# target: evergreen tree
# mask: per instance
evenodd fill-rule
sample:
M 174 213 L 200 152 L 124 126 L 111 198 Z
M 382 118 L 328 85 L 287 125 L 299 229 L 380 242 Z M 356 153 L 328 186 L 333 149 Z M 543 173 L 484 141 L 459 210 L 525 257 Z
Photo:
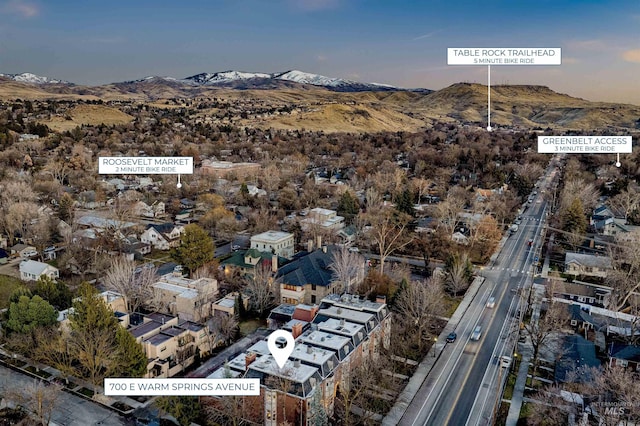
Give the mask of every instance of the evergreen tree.
M 13 290 L 13 291 L 10 296 L 9 301 L 11 303 L 15 303 L 19 302 L 20 298 L 23 296 L 30 298 L 34 295 L 32 293 L 27 287 L 23 286 L 20 286 Z
M 25 295 L 19 297 L 18 302 L 12 302 L 8 310 L 8 318 L 6 326 L 11 332 L 25 333 L 29 333 L 38 327 L 50 326 L 57 323 L 57 313 L 54 307 L 39 296 L 29 297 Z
M 121 327 L 114 313 L 104 300 L 90 284 L 82 283 L 78 297 L 73 304 L 73 313 L 70 317 L 71 334 L 69 342 L 73 349 L 75 355 L 82 367 L 80 371 L 95 384 L 100 383 L 103 377 L 114 374 L 125 377 L 141 377 L 146 371 L 147 360 L 143 348 L 128 331 Z
M 58 211 L 58 215 L 61 220 L 68 222 L 72 220 L 74 215 L 74 200 L 69 194 L 65 192 L 61 197 L 59 202 Z
M 171 254 L 174 260 L 182 265 L 191 273 L 200 267 L 210 262 L 214 259 L 215 247 L 212 239 L 205 230 L 195 224 L 190 224 L 185 227 L 185 231 L 181 237 L 181 243 Z
M 201 406 L 198 398 L 191 396 L 164 396 L 156 399 L 156 405 L 162 410 L 174 417 L 181 426 L 188 426 L 199 419 L 202 407 Z
M 239 293 L 238 294 L 235 301 L 235 309 L 236 315 L 239 320 L 241 320 L 245 319 L 246 315 L 246 310 L 243 301 L 242 295 L 243 294 Z
M 357 198 L 351 194 L 351 192 L 347 190 L 341 196 L 339 200 L 338 205 L 337 211 L 338 215 L 345 217 L 346 222 L 351 223 L 354 217 L 359 213 L 360 209 L 359 202 Z
M 396 198 L 396 209 L 401 212 L 410 215 L 411 217 L 415 217 L 415 210 L 413 202 L 414 196 L 408 188 L 404 188 L 406 189 L 400 193 Z
M 572 202 L 565 212 L 562 219 L 563 223 L 563 230 L 571 233 L 582 234 L 586 231 L 587 226 L 587 222 L 586 217 L 584 213 L 584 208 L 582 203 L 579 198 L 574 198 Z
M 116 341 L 118 348 L 118 356 L 117 369 L 115 375 L 121 377 L 142 377 L 146 372 L 147 365 L 148 361 L 144 351 L 142 345 L 138 343 L 131 333 L 122 327 L 118 326 L 116 333 Z
M 71 292 L 65 283 L 57 281 L 46 275 L 42 275 L 37 281 L 34 293 L 46 300 L 58 310 L 60 311 L 69 308 L 71 305 L 72 296 Z

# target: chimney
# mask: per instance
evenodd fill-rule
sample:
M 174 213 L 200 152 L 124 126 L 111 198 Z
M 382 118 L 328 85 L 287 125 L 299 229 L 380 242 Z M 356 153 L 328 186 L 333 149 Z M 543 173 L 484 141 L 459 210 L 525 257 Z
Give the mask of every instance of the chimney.
M 384 295 L 377 295 L 376 298 L 376 303 L 386 304 L 386 296 Z
M 345 319 L 343 318 L 344 319 L 340 319 L 340 326 L 344 326 L 345 324 Z
M 294 338 L 294 339 L 298 337 L 302 334 L 302 323 L 297 323 L 292 326 L 292 334 Z
M 300 360 L 294 360 L 294 368 L 299 368 L 301 367 L 301 363 Z
M 314 247 L 314 244 L 312 239 L 309 239 L 307 245 L 307 250 L 308 252 L 312 252 Z
M 314 305 L 311 309 L 311 320 L 309 321 L 313 321 L 319 309 L 319 307 L 318 305 Z
M 275 254 L 272 255 L 271 264 L 271 269 L 273 273 L 277 272 L 278 268 L 278 256 Z
M 257 357 L 257 353 L 253 352 L 250 352 L 246 354 L 245 359 L 245 369 L 248 369 L 248 367 L 251 363 L 255 361 Z
M 318 248 L 322 247 L 322 237 L 321 235 L 317 235 L 316 240 L 317 238 L 317 246 Z
M 313 348 L 311 346 L 307 346 L 307 351 L 306 349 L 307 354 L 312 354 L 313 352 Z

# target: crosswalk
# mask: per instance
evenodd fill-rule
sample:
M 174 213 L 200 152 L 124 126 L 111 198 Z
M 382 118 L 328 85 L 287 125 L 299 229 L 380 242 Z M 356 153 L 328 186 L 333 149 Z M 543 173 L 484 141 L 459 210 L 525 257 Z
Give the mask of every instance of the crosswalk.
M 514 272 L 529 275 L 533 273 L 527 268 L 528 269 L 522 269 L 522 270 L 515 268 L 508 268 L 492 266 L 487 269 L 492 270 L 498 272 L 503 271 L 510 272 Z

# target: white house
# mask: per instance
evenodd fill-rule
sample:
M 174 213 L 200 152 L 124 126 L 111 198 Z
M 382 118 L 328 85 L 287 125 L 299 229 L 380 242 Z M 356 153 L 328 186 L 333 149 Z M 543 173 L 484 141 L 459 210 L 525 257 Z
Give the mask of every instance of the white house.
M 269 231 L 252 236 L 250 240 L 251 242 L 251 248 L 256 249 L 262 252 L 269 252 L 289 259 L 293 257 L 295 250 L 295 243 L 294 234 L 280 231 Z
M 59 276 L 59 270 L 53 266 L 46 263 L 30 260 L 25 260 L 19 264 L 20 278 L 25 281 L 37 281 L 42 275 L 46 275 L 53 279 L 57 279 Z
M 179 225 L 175 225 L 171 223 L 164 223 L 166 224 L 157 225 L 153 224 L 148 226 L 148 228 L 144 231 L 140 237 L 141 242 L 151 244 L 155 249 L 162 250 L 168 250 L 171 248 L 177 247 L 180 243 L 180 237 L 184 232 L 184 227 Z
M 303 230 L 306 230 L 311 227 L 316 226 L 327 231 L 336 230 L 341 230 L 344 226 L 344 217 L 338 216 L 336 211 L 322 208 L 315 208 L 310 210 L 306 218 L 302 219 L 300 222 Z

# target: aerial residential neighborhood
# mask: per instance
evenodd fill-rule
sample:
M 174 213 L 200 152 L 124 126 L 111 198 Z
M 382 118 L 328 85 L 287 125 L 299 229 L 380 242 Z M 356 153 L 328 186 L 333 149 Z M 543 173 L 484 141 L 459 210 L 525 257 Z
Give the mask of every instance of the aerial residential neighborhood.
M 35 0 L 0 0 L 0 397 L 0 425 L 51 426 L 397 426 L 615 426 L 640 424 L 640 113 L 638 3 L 630 0 L 583 2 L 559 0 L 551 6 L 532 2 L 366 2 L 350 0 L 292 0 L 170 3 L 120 2 L 46 2 Z

